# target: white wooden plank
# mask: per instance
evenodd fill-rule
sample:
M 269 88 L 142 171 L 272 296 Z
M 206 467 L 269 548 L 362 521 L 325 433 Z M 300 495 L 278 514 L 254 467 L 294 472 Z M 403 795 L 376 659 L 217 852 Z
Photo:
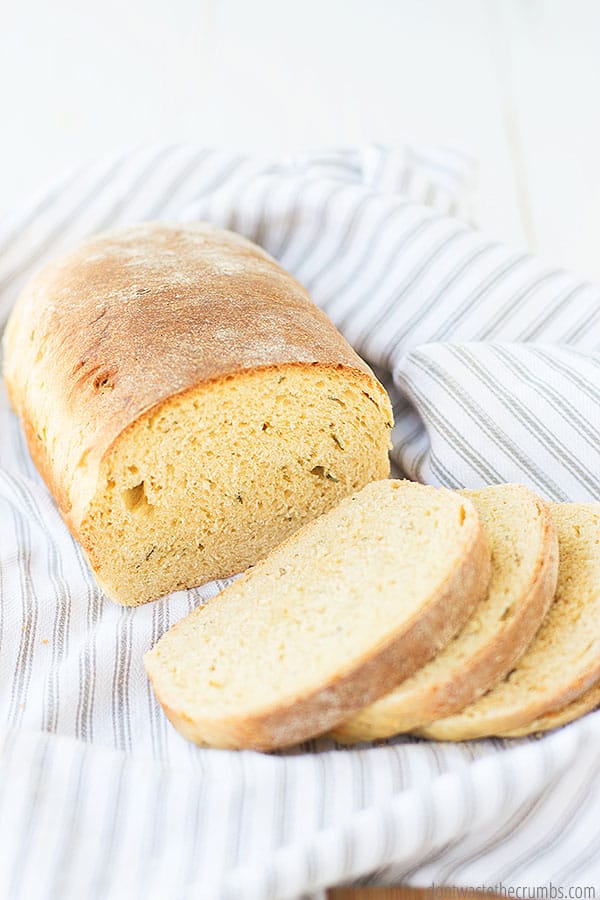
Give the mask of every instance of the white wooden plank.
M 202 130 L 198 88 L 206 80 L 202 67 L 206 61 L 212 15 L 209 0 L 184 0 L 165 3 L 160 0 L 105 0 L 90 5 L 73 0 L 21 0 L 17 3 L 4 4 L 0 43 L 0 83 L 2 87 L 2 150 L 0 170 L 0 210 L 47 182 L 67 167 L 143 142 L 171 142 Z
M 468 150 L 479 160 L 479 219 L 497 237 L 521 243 L 525 241 L 514 187 L 511 156 L 500 113 L 501 100 L 495 66 L 489 50 L 487 23 L 482 4 L 475 0 L 399 0 L 373 0 L 366 5 L 362 0 L 306 0 L 301 5 L 268 0 L 250 4 L 241 0 L 222 0 L 218 6 L 210 92 L 205 95 L 203 110 L 218 143 L 243 142 L 247 147 L 265 150 L 292 150 L 304 147 L 360 144 L 374 140 L 391 145 L 405 140 L 447 142 Z
M 595 0 L 536 0 L 511 0 L 502 5 L 502 15 L 508 37 L 507 51 L 510 56 L 514 79 L 517 121 L 522 137 L 523 163 L 530 201 L 535 248 L 553 263 L 573 269 L 600 282 L 600 4 Z
M 4 93 L 2 114 L 5 136 L 0 174 L 0 207 L 16 201 L 29 189 L 38 187 L 67 165 L 138 142 L 192 140 L 270 153 L 292 152 L 317 146 L 362 144 L 372 140 L 395 145 L 404 140 L 448 142 L 466 149 L 479 159 L 480 221 L 496 237 L 520 243 L 525 241 L 513 179 L 511 154 L 501 115 L 502 101 L 494 59 L 490 52 L 484 5 L 477 0 L 370 0 L 306 0 L 298 4 L 269 0 L 178 0 L 167 5 L 160 0 L 105 0 L 91 8 L 74 0 L 23 0 L 6 10 L 0 41 L 0 80 L 11 89 Z

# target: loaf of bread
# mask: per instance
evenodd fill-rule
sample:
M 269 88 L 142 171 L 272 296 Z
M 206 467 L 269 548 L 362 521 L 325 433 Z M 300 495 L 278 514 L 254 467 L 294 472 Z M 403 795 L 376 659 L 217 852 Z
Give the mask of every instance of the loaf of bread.
M 460 633 L 426 665 L 373 704 L 361 710 L 335 730 L 333 737 L 344 743 L 383 738 L 414 729 L 461 710 L 503 678 L 526 650 L 538 629 L 553 599 L 557 583 L 558 551 L 556 531 L 548 505 L 522 485 L 506 484 L 475 491 L 462 491 L 475 505 L 486 533 L 492 556 L 492 575 L 487 595 L 476 608 Z
M 156 694 L 170 720 L 182 734 L 193 741 L 220 747 L 270 749 L 290 745 L 325 732 L 411 674 L 452 638 L 487 591 L 491 565 L 484 533 L 472 501 L 456 493 L 407 482 L 389 480 L 371 484 L 295 534 L 222 593 L 175 625 L 144 658 Z
M 506 678 L 481 698 L 458 714 L 441 719 L 418 731 L 421 735 L 439 740 L 463 740 L 494 735 L 520 735 L 538 731 L 551 720 L 555 727 L 568 719 L 570 705 L 576 704 L 571 710 L 573 717 L 586 711 L 595 700 L 595 694 L 590 693 L 600 680 L 600 504 L 564 504 L 551 504 L 559 541 L 559 571 L 556 595 L 540 629 L 529 648 Z
M 241 237 L 206 225 L 143 224 L 100 235 L 39 273 L 24 290 L 12 314 L 5 336 L 5 376 L 13 407 L 20 417 L 32 456 L 73 535 L 80 541 L 101 587 L 115 602 L 137 605 L 174 590 L 243 571 L 298 528 L 367 483 L 387 476 L 391 407 L 384 389 L 323 313 L 310 300 L 305 290 L 262 250 Z

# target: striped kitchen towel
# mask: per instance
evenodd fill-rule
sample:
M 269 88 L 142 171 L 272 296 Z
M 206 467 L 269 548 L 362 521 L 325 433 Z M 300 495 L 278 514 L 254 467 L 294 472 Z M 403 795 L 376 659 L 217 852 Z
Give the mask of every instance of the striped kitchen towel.
M 136 609 L 117 608 L 102 597 L 31 461 L 2 384 L 0 391 L 0 896 L 9 900 L 166 900 L 322 897 L 325 886 L 351 881 L 519 888 L 523 897 L 544 886 L 558 897 L 585 897 L 600 889 L 600 712 L 539 740 L 489 740 L 447 747 L 403 736 L 380 746 L 347 750 L 324 740 L 272 756 L 200 749 L 186 743 L 166 722 L 143 675 L 142 655 L 170 625 L 224 587 L 221 581 Z M 384 380 L 394 403 L 393 460 L 400 474 L 453 488 L 519 480 L 552 500 L 600 500 L 600 289 L 480 233 L 470 223 L 471 162 L 459 153 L 434 147 L 327 152 L 278 160 L 257 160 L 198 147 L 163 146 L 131 151 L 72 173 L 0 223 L 0 321 L 4 321 L 24 281 L 46 261 L 100 229 L 146 219 L 205 220 L 239 231 L 261 244 L 309 288 L 315 300 Z

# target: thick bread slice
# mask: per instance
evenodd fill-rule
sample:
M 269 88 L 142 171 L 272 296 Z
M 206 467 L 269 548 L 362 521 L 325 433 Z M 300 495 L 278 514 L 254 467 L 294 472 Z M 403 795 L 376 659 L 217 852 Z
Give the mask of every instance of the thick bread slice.
M 544 716 L 562 709 L 579 698 L 600 680 L 600 504 L 552 504 L 551 509 L 557 529 L 559 542 L 559 572 L 556 596 L 538 633 L 530 647 L 507 678 L 459 714 L 442 719 L 420 730 L 419 734 L 439 740 L 462 740 L 513 732 Z
M 523 737 L 533 734 L 555 729 L 570 723 L 600 706 L 600 680 L 595 685 L 576 700 L 564 707 L 556 711 L 540 717 L 520 728 L 501 733 L 500 737 Z
M 243 571 L 301 526 L 369 482 L 388 476 L 392 413 L 387 395 L 372 373 L 299 284 L 264 251 L 238 235 L 206 225 L 147 223 L 99 235 L 42 270 L 26 287 L 13 310 L 5 335 L 5 376 L 12 403 L 21 420 L 33 460 L 48 485 L 71 532 L 83 547 L 99 584 L 114 601 L 134 606 L 172 591 Z
M 477 491 L 462 491 L 475 505 L 486 533 L 492 556 L 492 575 L 488 592 L 461 631 L 448 646 L 426 665 L 372 705 L 361 710 L 334 731 L 333 737 L 342 743 L 383 738 L 419 727 L 463 709 L 506 675 L 530 644 L 553 598 L 557 582 L 558 552 L 556 532 L 548 505 L 522 485 L 506 484 Z
M 156 694 L 175 727 L 190 740 L 220 747 L 270 749 L 290 745 L 324 732 L 416 670 L 457 632 L 487 589 L 491 566 L 484 532 L 472 502 L 452 492 L 407 482 L 387 480 L 371 484 L 300 531 L 212 601 L 174 626 L 144 658 Z

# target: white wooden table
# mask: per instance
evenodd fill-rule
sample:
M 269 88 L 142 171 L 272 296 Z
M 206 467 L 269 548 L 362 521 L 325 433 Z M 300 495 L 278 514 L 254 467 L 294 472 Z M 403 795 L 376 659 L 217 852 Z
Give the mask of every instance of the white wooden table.
M 492 235 L 539 252 L 552 261 L 600 281 L 600 2 L 596 0 L 230 0 L 102 0 L 92 4 L 73 0 L 21 0 L 3 5 L 0 38 L 1 131 L 0 209 L 8 208 L 72 164 L 140 142 L 188 140 L 272 153 L 376 141 L 393 145 L 404 140 L 449 143 L 465 149 L 479 159 L 479 221 Z

